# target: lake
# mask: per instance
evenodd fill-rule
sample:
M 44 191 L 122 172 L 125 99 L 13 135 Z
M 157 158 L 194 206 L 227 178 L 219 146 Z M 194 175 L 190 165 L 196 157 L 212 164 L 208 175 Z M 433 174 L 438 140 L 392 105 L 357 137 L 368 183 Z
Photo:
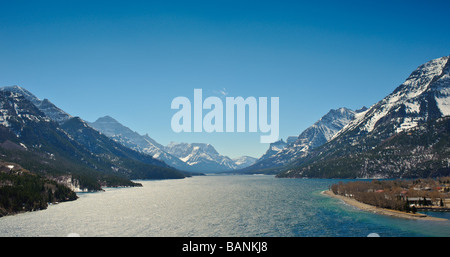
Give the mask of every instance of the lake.
M 383 237 L 450 236 L 450 222 L 444 222 L 412 220 L 384 216 L 360 210 L 345 204 L 339 200 L 322 195 L 321 192 L 340 180 L 326 179 L 278 179 L 273 176 L 259 175 L 238 176 L 224 175 L 209 175 L 177 180 L 163 180 L 139 181 L 144 187 L 126 188 L 105 188 L 105 192 L 87 193 L 79 193 L 76 201 L 61 203 L 49 206 L 46 210 L 19 214 L 0 218 L 0 236 L 61 236 L 74 235 L 87 236 L 130 237 L 134 236 L 157 237 L 287 237 L 365 237 L 373 232 Z M 447 213 L 439 213 L 440 217 L 449 217 Z

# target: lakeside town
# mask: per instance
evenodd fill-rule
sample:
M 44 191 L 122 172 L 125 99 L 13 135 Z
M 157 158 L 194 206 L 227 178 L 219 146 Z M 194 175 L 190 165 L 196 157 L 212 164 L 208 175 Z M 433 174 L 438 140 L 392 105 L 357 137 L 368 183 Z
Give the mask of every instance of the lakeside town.
M 355 181 L 346 183 L 340 182 L 331 186 L 329 191 L 336 196 L 339 196 L 375 207 L 411 214 L 415 214 L 420 211 L 450 211 L 450 177 L 444 177 L 442 178 L 432 178 L 408 180 L 385 180 Z M 423 214 L 417 217 L 425 217 Z

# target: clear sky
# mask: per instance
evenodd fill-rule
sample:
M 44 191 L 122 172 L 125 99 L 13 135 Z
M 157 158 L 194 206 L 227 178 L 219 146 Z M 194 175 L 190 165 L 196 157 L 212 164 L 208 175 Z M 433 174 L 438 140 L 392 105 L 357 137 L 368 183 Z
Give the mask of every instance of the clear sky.
M 194 88 L 203 88 L 203 96 L 220 96 L 223 91 L 229 96 L 280 97 L 280 138 L 299 134 L 331 109 L 342 107 L 356 109 L 376 103 L 400 85 L 417 66 L 429 60 L 450 54 L 450 1 L 207 1 L 0 1 L 0 86 L 17 85 L 24 87 L 41 99 L 46 98 L 70 114 L 89 121 L 108 115 L 141 134 L 147 133 L 162 145 L 171 141 L 211 143 L 222 154 L 232 157 L 247 155 L 258 157 L 267 150 L 268 145 L 259 143 L 260 133 L 174 133 L 169 123 L 175 111 L 169 107 L 173 98 L 183 96 L 193 99 Z

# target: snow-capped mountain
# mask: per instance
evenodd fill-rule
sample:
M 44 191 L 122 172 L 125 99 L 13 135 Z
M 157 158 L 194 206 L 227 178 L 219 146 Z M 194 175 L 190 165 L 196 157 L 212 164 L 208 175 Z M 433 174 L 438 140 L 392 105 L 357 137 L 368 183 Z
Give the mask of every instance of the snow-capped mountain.
M 181 170 L 191 170 L 189 165 L 182 161 L 178 158 L 168 153 L 164 150 L 164 146 L 158 143 L 153 139 L 148 136 L 148 134 L 144 135 L 140 135 L 140 134 L 123 125 L 116 120 L 109 116 L 98 118 L 95 122 L 89 123 L 89 125 L 105 135 L 111 138 L 115 141 L 127 147 L 143 153 L 151 155 L 155 158 L 163 161 L 170 166 L 174 167 Z
M 72 182 L 76 180 L 79 187 L 88 190 L 99 190 L 103 186 L 136 185 L 131 179 L 184 178 L 185 174 L 170 167 L 166 164 L 149 156 L 125 147 L 93 129 L 78 117 L 71 118 L 62 124 L 59 124 L 50 118 L 32 102 L 28 100 L 32 95 L 25 96 L 17 92 L 18 87 L 13 87 L 11 92 L 6 88 L 0 89 L 0 130 L 1 160 L 16 163 L 25 167 L 34 173 L 40 174 L 48 178 L 57 179 L 61 176 L 71 176 Z
M 397 177 L 406 174 L 413 174 L 413 169 L 425 162 L 432 163 L 436 160 L 441 160 L 447 167 L 450 157 L 428 153 L 419 157 L 407 150 L 403 152 L 389 153 L 391 157 L 389 161 L 404 159 L 401 163 L 391 164 L 405 169 L 397 170 L 398 174 L 392 174 L 392 168 L 387 168 L 386 160 L 374 153 L 369 158 L 368 153 L 374 151 L 387 141 L 398 137 L 403 132 L 411 133 L 415 128 L 419 128 L 426 123 L 432 122 L 442 117 L 450 115 L 450 67 L 449 56 L 444 56 L 430 61 L 418 67 L 406 80 L 390 94 L 367 110 L 356 115 L 354 120 L 333 136 L 329 142 L 316 151 L 312 151 L 306 156 L 301 156 L 290 165 L 298 167 L 285 172 L 282 176 L 314 176 L 320 169 L 320 176 L 326 176 L 327 172 L 339 176 L 344 176 L 344 171 L 348 176 L 362 177 L 379 176 L 383 177 L 390 176 Z M 409 150 L 416 149 L 415 153 L 423 153 L 423 145 L 419 146 L 412 140 Z M 432 149 L 439 140 L 447 140 L 437 136 L 434 142 L 426 144 L 426 148 Z M 429 129 L 430 133 L 444 136 L 446 134 Z M 356 162 L 357 156 L 361 156 L 366 153 L 360 163 Z M 438 167 L 439 166 L 428 167 L 430 172 Z M 333 171 L 343 171 L 337 175 Z M 379 170 L 369 168 L 377 166 Z M 416 159 L 423 159 L 419 164 Z M 378 161 L 377 165 L 370 163 Z M 449 148 L 447 144 L 444 152 Z M 427 135 L 419 135 L 425 138 Z M 428 155 L 428 159 L 422 158 Z
M 235 169 L 238 169 L 245 168 L 255 163 L 258 159 L 250 156 L 243 156 L 241 157 L 240 157 L 232 159 L 235 163 L 236 167 Z
M 305 130 L 297 137 L 293 141 L 293 137 L 288 137 L 289 144 L 281 140 L 270 144 L 269 148 L 263 156 L 253 165 L 244 170 L 248 171 L 251 170 L 270 169 L 284 165 L 299 157 L 307 155 L 310 150 L 322 145 L 328 141 L 338 132 L 353 120 L 358 113 L 365 111 L 365 108 L 355 111 L 345 108 L 340 108 L 335 110 L 331 110 L 314 124 Z
M 22 95 L 26 99 L 31 102 L 41 111 L 48 117 L 52 120 L 57 122 L 61 124 L 68 120 L 72 118 L 72 116 L 68 114 L 56 106 L 47 99 L 41 100 L 27 90 L 19 86 L 15 85 L 13 86 L 8 86 L 0 88 L 0 91 L 4 91 L 13 92 Z
M 9 132 L 13 132 L 18 139 L 23 135 L 24 131 L 24 127 L 30 124 L 43 124 L 50 123 L 51 119 L 47 117 L 35 106 L 22 95 L 18 93 L 0 89 L 0 93 L 0 125 L 6 128 L 8 128 Z
M 285 149 L 288 144 L 287 142 L 286 142 L 282 139 L 279 140 L 270 144 L 268 150 L 257 160 L 260 161 L 271 158 Z M 291 143 L 294 143 L 297 139 L 296 137 L 294 141 L 291 136 Z
M 299 146 L 311 148 L 315 148 L 327 142 L 338 132 L 348 124 L 354 119 L 356 114 L 361 111 L 355 111 L 345 108 L 340 108 L 335 110 L 333 109 L 331 110 L 319 120 L 314 124 L 301 133 L 298 138 L 294 143 L 295 146 Z
M 389 95 L 374 105 L 364 113 L 360 115 L 344 129 L 336 135 L 336 137 L 349 131 L 357 129 L 358 133 L 364 134 L 372 132 L 376 128 L 383 124 L 390 124 L 395 129 L 390 131 L 391 134 L 405 130 L 416 126 L 420 123 L 435 119 L 442 116 L 450 115 L 450 91 L 449 86 L 450 80 L 449 69 L 450 71 L 449 56 L 432 60 L 420 66 L 407 78 L 405 82 L 396 89 Z
M 142 135 L 121 124 L 121 123 L 109 116 L 98 118 L 95 122 L 89 123 L 90 126 L 107 136 L 127 147 L 143 153 L 148 154 L 159 160 L 163 161 L 167 164 L 181 170 L 194 172 L 213 172 L 226 171 L 246 167 L 253 164 L 250 157 L 245 160 L 241 159 L 234 161 L 227 157 L 219 154 L 212 145 L 206 144 L 194 143 L 190 144 L 186 143 L 171 143 L 167 146 L 163 146 L 147 135 Z
M 205 172 L 212 172 L 227 171 L 231 170 L 236 169 L 236 163 L 231 159 L 229 157 L 220 155 L 213 146 L 209 144 L 199 143 L 178 143 L 172 142 L 164 148 L 167 152 L 177 157 L 181 160 L 186 163 L 196 171 Z

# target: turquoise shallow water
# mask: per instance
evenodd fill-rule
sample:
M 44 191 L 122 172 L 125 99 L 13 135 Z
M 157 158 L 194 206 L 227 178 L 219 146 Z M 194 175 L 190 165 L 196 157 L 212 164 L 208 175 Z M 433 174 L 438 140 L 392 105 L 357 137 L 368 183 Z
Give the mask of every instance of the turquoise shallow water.
M 228 176 L 213 175 L 177 180 L 141 181 L 144 187 L 134 188 L 107 188 L 105 192 L 89 193 L 81 193 L 78 200 L 54 205 L 45 210 L 0 218 L 0 236 L 66 236 L 72 233 L 82 236 L 196 236 L 204 237 L 215 236 L 226 237 L 230 236 L 325 237 L 364 237 L 372 233 L 385 237 L 450 236 L 450 222 L 437 222 L 409 220 L 384 216 L 362 211 L 346 204 L 339 200 L 325 196 L 319 193 L 339 180 L 319 179 L 277 179 L 272 176 Z

